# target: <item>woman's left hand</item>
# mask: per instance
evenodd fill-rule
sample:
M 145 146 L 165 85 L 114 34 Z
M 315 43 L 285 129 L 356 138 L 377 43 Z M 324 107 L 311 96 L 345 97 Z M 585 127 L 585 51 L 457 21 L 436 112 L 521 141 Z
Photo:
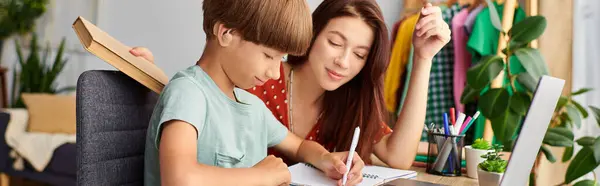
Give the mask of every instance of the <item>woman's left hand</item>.
M 349 152 L 336 152 L 334 153 L 327 153 L 322 156 L 322 161 L 320 169 L 330 178 L 338 181 L 338 185 L 342 186 L 342 181 L 343 175 L 346 171 L 348 167 L 344 164 L 348 158 Z M 363 178 L 362 175 L 362 170 L 365 165 L 363 161 L 355 151 L 352 160 L 352 165 L 348 174 L 347 179 L 346 185 L 352 186 L 361 183 Z
M 445 45 L 450 41 L 451 37 L 451 32 L 449 27 L 447 23 L 443 20 L 442 15 L 441 9 L 436 6 L 432 6 L 431 3 L 427 3 L 421 10 L 419 19 L 415 27 L 412 40 L 414 48 L 414 53 L 415 57 L 423 59 L 432 59 L 442 48 Z

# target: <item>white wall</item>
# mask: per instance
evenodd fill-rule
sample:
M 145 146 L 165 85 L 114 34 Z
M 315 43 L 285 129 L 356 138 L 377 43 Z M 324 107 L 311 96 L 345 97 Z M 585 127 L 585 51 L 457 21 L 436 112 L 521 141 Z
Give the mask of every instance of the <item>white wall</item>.
M 54 47 L 58 46 L 61 37 L 66 37 L 69 43 L 67 46 L 69 62 L 64 72 L 59 78 L 58 86 L 72 86 L 76 84 L 77 78 L 83 71 L 94 69 L 115 69 L 111 66 L 85 51 L 81 46 L 71 27 L 72 22 L 80 15 L 96 24 L 102 29 L 127 45 L 134 46 L 146 46 L 154 52 L 156 64 L 170 77 L 180 70 L 193 64 L 200 56 L 203 50 L 205 38 L 202 27 L 202 21 L 201 0 L 180 0 L 175 3 L 171 1 L 145 0 L 90 0 L 86 1 L 74 0 L 51 0 L 48 13 L 38 21 L 37 32 L 41 38 L 50 41 Z M 402 0 L 377 0 L 381 7 L 387 24 L 389 28 L 398 20 L 402 7 Z M 2 60 L 2 66 L 8 67 L 11 75 L 16 58 L 13 40 L 6 42 Z M 307 0 L 312 10 L 317 7 L 321 0 Z M 12 78 L 9 74 L 9 88 L 12 83 Z
M 600 57 L 600 53 L 598 53 L 600 46 L 600 38 L 598 34 L 600 31 L 600 1 L 580 0 L 574 0 L 573 21 L 573 74 L 572 78 L 573 87 L 573 91 L 583 88 L 593 88 L 593 91 L 583 95 L 574 97 L 574 99 L 583 105 L 591 105 L 596 107 L 600 107 L 600 73 L 597 72 L 600 70 L 600 63 L 597 62 Z M 585 136 L 598 136 L 600 129 L 595 118 L 591 112 L 589 118 L 584 120 L 580 130 L 574 130 L 575 139 Z M 600 175 L 600 168 L 596 168 L 594 172 Z M 592 175 L 588 174 L 586 178 L 593 179 Z M 581 148 L 576 144 L 576 151 Z

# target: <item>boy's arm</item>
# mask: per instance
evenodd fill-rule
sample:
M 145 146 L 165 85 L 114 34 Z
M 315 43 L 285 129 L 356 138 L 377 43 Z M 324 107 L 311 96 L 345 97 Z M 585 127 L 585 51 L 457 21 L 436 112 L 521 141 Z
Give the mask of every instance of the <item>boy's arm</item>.
M 265 183 L 269 180 L 262 179 L 266 173 L 263 169 L 255 168 L 235 168 L 229 169 L 205 165 L 198 163 L 196 158 L 197 150 L 197 133 L 194 127 L 190 124 L 186 122 L 178 120 L 172 120 L 163 124 L 163 128 L 161 136 L 159 151 L 159 155 L 161 179 L 161 185 L 254 185 L 269 185 L 273 183 Z M 282 176 L 273 176 L 274 179 Z M 287 166 L 283 168 L 287 171 Z M 266 168 L 273 169 L 272 167 L 268 167 Z
M 309 163 L 316 166 L 325 154 L 330 153 L 319 144 L 313 141 L 305 140 L 300 138 L 294 134 L 288 131 L 286 136 L 283 141 L 274 147 L 279 151 L 283 153 L 285 156 L 290 158 L 296 161 Z

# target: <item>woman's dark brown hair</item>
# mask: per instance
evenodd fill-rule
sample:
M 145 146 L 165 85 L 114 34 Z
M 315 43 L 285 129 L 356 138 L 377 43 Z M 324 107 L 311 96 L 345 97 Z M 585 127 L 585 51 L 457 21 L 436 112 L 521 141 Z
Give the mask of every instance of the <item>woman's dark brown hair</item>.
M 372 28 L 374 35 L 374 40 L 367 58 L 366 63 L 357 76 L 334 91 L 326 91 L 323 97 L 323 116 L 319 122 L 322 122 L 319 135 L 320 143 L 326 147 L 330 147 L 329 151 L 345 151 L 349 150 L 354 129 L 359 126 L 361 130 L 360 139 L 356 150 L 366 163 L 370 163 L 370 155 L 373 151 L 374 138 L 381 128 L 381 124 L 385 121 L 383 93 L 383 76 L 389 61 L 389 44 L 388 31 L 383 19 L 381 11 L 375 0 L 324 0 L 313 13 L 313 37 L 308 53 L 302 56 L 289 56 L 288 61 L 292 66 L 298 66 L 306 62 L 314 41 L 331 19 L 342 17 L 355 17 L 363 20 Z

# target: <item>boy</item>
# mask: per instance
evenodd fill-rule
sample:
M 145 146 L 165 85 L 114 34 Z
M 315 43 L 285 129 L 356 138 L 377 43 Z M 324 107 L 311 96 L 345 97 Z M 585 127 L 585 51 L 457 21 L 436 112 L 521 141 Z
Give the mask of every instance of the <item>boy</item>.
M 273 146 L 288 156 L 313 165 L 323 171 L 332 178 L 339 179 L 346 170 L 344 163 L 347 153 L 330 153 L 317 143 L 303 140 L 289 132 L 271 113 L 260 99 L 243 90 L 263 83 L 270 79 L 279 79 L 280 60 L 288 53 L 297 55 L 306 52 L 311 40 L 312 30 L 310 11 L 304 0 L 203 0 L 204 28 L 207 40 L 203 55 L 195 65 L 176 74 L 162 92 L 151 119 L 147 134 L 145 158 L 145 185 L 281 185 L 290 183 L 290 175 L 286 165 L 278 158 L 267 156 L 267 148 Z M 360 172 L 364 164 L 360 158 L 355 158 L 349 180 L 362 180 Z

